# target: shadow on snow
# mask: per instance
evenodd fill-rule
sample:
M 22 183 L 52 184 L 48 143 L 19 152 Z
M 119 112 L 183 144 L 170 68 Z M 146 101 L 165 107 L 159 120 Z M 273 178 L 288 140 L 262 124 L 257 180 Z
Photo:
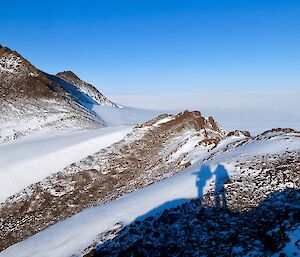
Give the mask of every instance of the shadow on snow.
M 208 165 L 203 165 L 199 171 L 191 174 L 196 176 L 195 183 L 199 197 L 192 199 L 178 199 L 164 203 L 136 219 L 132 224 L 126 226 L 115 238 L 108 240 L 99 246 L 87 256 L 186 256 L 244 256 L 250 252 L 250 256 L 269 256 L 283 248 L 288 239 L 287 232 L 300 223 L 300 189 L 288 189 L 282 192 L 276 192 L 262 201 L 259 206 L 245 212 L 229 210 L 227 201 L 225 184 L 230 180 L 227 170 L 223 165 L 218 165 L 214 172 Z M 214 176 L 214 207 L 207 208 L 202 205 L 202 200 L 209 182 Z

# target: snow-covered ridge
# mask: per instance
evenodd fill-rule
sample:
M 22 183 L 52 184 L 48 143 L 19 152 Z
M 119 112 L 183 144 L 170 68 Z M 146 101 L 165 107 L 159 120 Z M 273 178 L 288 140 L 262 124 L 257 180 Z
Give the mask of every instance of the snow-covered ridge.
M 41 131 L 71 130 L 92 128 L 97 128 L 107 126 L 130 125 L 140 123 L 157 116 L 160 112 L 126 107 L 122 108 L 105 97 L 93 86 L 83 81 L 71 72 L 64 72 L 60 73 L 56 76 L 38 70 L 28 61 L 16 52 L 4 47 L 0 47 L 0 96 L 1 98 L 0 107 L 2 111 L 0 119 L 0 143 L 19 138 L 34 133 Z
M 76 257 L 97 238 L 99 234 L 113 228 L 115 224 L 129 224 L 137 218 L 160 213 L 166 208 L 171 208 L 188 201 L 199 196 L 199 183 L 196 179 L 201 170 L 215 172 L 220 165 L 227 171 L 231 182 L 225 185 L 228 191 L 228 204 L 234 208 L 250 208 L 259 204 L 260 200 L 277 190 L 283 190 L 288 187 L 299 187 L 299 181 L 295 174 L 297 174 L 297 161 L 300 157 L 300 137 L 299 132 L 294 131 L 282 133 L 278 136 L 278 131 L 273 134 L 259 138 L 248 138 L 242 135 L 240 137 L 233 135 L 223 140 L 227 140 L 225 144 L 219 143 L 218 154 L 214 156 L 214 149 L 204 152 L 200 151 L 196 162 L 183 172 L 157 183 L 127 195 L 107 204 L 90 208 L 43 231 L 3 251 L 0 256 L 39 256 L 42 252 L 44 256 L 70 256 L 74 253 Z M 215 175 L 213 174 L 204 178 L 203 186 L 201 194 L 206 195 L 205 203 L 209 204 L 212 196 L 215 184 Z M 159 125 L 165 127 L 169 122 Z M 190 154 L 199 150 L 195 148 Z M 151 128 L 144 127 L 143 129 L 151 130 Z M 290 165 L 288 169 L 283 165 Z M 282 172 L 286 175 L 281 176 Z
M 79 212 L 86 207 L 111 201 L 121 196 L 145 186 L 171 176 L 187 167 L 202 154 L 213 148 L 216 144 L 196 144 L 206 139 L 214 139 L 217 143 L 226 135 L 218 131 L 212 131 L 210 125 L 205 123 L 205 119 L 199 115 L 199 112 L 183 112 L 166 122 L 150 127 L 147 122 L 143 126 L 138 126 L 123 140 L 107 148 L 90 155 L 66 167 L 57 173 L 51 175 L 39 182 L 31 185 L 9 198 L 2 206 L 2 216 L 4 220 L 5 227 L 15 227 L 9 230 L 4 228 L 2 232 L 3 239 L 9 233 L 11 239 L 2 241 L 1 247 L 5 247 L 45 228 L 54 222 Z M 43 175 L 39 170 L 38 163 L 29 161 L 25 167 L 32 165 L 35 171 L 31 177 L 35 178 Z M 193 149 L 189 148 L 188 152 L 179 150 L 190 141 L 194 141 Z M 11 166 L 7 163 L 8 168 L 16 167 L 16 173 L 19 169 L 17 165 Z M 12 219 L 10 213 L 18 213 Z M 9 190 L 15 189 L 15 186 L 5 188 Z M 39 215 L 45 212 L 47 208 L 47 215 Z M 5 185 L 11 184 L 6 179 Z M 42 173 L 44 174 L 50 170 L 46 169 Z M 51 205 L 43 206 L 50 201 Z M 51 173 L 58 169 L 50 169 Z M 27 202 L 26 208 L 21 207 Z M 47 158 L 53 156 L 46 154 Z M 11 176 L 11 183 L 14 183 Z
M 0 169 L 0 246 L 1 256 L 80 256 L 86 247 L 96 247 L 114 236 L 113 229 L 125 226 L 136 220 L 142 221 L 149 216 L 158 216 L 165 210 L 186 203 L 187 205 L 171 211 L 188 210 L 190 199 L 197 198 L 199 210 L 202 204 L 212 209 L 225 202 L 233 212 L 224 211 L 221 215 L 209 209 L 204 211 L 217 217 L 235 216 L 234 211 L 242 212 L 253 208 L 277 191 L 279 202 L 300 198 L 295 192 L 300 186 L 299 172 L 300 154 L 300 132 L 287 128 L 272 129 L 253 137 L 246 131 L 224 131 L 212 117 L 203 117 L 199 111 L 185 111 L 175 115 L 164 114 L 156 117 L 160 113 L 118 106 L 106 98 L 91 85 L 83 81 L 70 71 L 53 76 L 38 70 L 17 53 L 0 46 L 0 143 Z M 229 179 L 222 185 L 227 199 L 222 195 L 216 197 L 218 174 L 221 170 Z M 246 257 L 246 247 L 235 246 L 233 252 Z M 298 225 L 284 219 L 285 229 Z M 132 241 L 128 238 L 122 243 L 124 248 L 131 246 Z M 102 245 L 106 248 L 118 246 L 120 242 L 116 239 L 111 245 Z M 275 227 L 268 232 L 271 236 L 281 230 Z M 289 248 L 294 247 L 298 241 L 293 239 Z M 116 126 L 120 124 L 135 124 L 135 126 Z M 149 219 L 141 227 L 147 228 Z M 283 192 L 291 188 L 291 194 Z M 293 238 L 297 233 L 290 231 Z M 226 236 L 227 231 L 219 231 Z M 265 243 L 259 242 L 260 247 Z M 284 214 L 287 209 L 282 208 Z M 197 228 L 197 214 L 195 223 Z

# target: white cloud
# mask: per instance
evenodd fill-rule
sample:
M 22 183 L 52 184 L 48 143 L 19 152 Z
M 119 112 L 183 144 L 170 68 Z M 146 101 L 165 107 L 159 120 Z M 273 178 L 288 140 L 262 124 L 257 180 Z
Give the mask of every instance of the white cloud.
M 113 95 L 109 98 L 120 104 L 133 107 L 144 108 L 159 110 L 165 110 L 174 113 L 187 109 L 192 110 L 196 109 L 201 111 L 203 115 L 207 116 L 212 115 L 226 130 L 233 130 L 238 129 L 250 131 L 253 135 L 275 127 L 290 127 L 300 131 L 300 91 L 298 92 L 260 92 L 238 93 L 209 93 L 187 94 L 151 95 Z

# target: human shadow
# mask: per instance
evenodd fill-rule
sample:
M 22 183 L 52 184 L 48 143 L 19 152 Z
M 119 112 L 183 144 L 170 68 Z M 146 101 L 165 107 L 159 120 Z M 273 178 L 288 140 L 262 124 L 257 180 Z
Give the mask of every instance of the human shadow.
M 193 213 L 197 212 L 197 217 L 201 219 L 205 219 L 205 215 L 203 216 L 207 208 L 203 206 L 203 198 L 205 194 L 209 191 L 209 182 L 215 175 L 215 185 L 213 189 L 213 194 L 215 202 L 215 207 L 211 208 L 218 212 L 222 213 L 224 212 L 228 212 L 227 207 L 225 184 L 229 179 L 228 173 L 226 169 L 223 165 L 218 165 L 216 169 L 212 171 L 210 165 L 202 165 L 198 171 L 193 172 L 189 173 L 193 176 L 196 176 L 195 185 L 197 189 L 197 195 L 194 199 L 188 198 L 180 198 L 165 202 L 152 209 L 146 213 L 136 218 L 133 223 L 137 225 L 139 224 L 152 223 L 153 220 L 159 218 L 159 222 L 167 224 L 174 224 L 178 223 L 178 214 L 182 211 L 180 206 L 186 206 L 186 213 Z M 102 246 L 95 250 L 96 255 L 91 256 L 106 256 L 107 252 L 103 249 L 101 250 Z M 135 239 L 139 240 L 133 244 L 137 244 L 142 239 L 135 235 L 135 231 L 128 231 L 129 234 L 131 234 L 133 242 Z M 123 252 L 122 252 L 120 256 L 128 256 Z M 191 201 L 195 202 L 192 204 L 187 204 Z M 147 255 L 140 255 L 143 256 L 149 256 Z M 172 212 L 168 211 L 172 209 Z M 103 246 L 105 249 L 105 244 Z M 129 252 L 132 250 L 128 250 Z
M 205 192 L 205 188 L 207 185 L 208 181 L 212 178 L 213 174 L 209 165 L 202 165 L 199 171 L 197 171 L 190 174 L 195 175 L 196 175 L 196 179 L 195 184 L 197 188 L 197 199 L 201 202 Z M 164 210 L 170 209 L 180 205 L 191 200 L 192 199 L 186 198 L 180 198 L 169 201 L 168 201 L 147 212 L 147 213 L 136 218 L 136 221 L 141 221 L 147 218 L 148 217 L 155 216 L 159 214 L 163 213 Z
M 195 182 L 198 192 L 197 196 L 201 203 L 205 192 L 205 187 L 206 187 L 209 180 L 214 176 L 215 176 L 214 197 L 215 203 L 215 207 L 218 208 L 228 208 L 227 204 L 226 193 L 225 185 L 230 179 L 229 175 L 224 165 L 219 164 L 215 170 L 216 171 L 212 172 L 210 166 L 206 165 L 203 165 L 200 170 L 200 171 L 192 173 L 193 174 L 197 176 L 196 179 L 196 184 Z
M 215 207 L 218 208 L 228 208 L 227 203 L 226 196 L 226 192 L 225 185 L 230 179 L 229 175 L 224 165 L 218 165 L 215 171 L 214 170 L 215 180 L 215 189 L 214 193 L 215 199 Z
M 194 175 L 196 175 L 196 182 L 195 184 L 197 188 L 198 194 L 197 193 L 198 199 L 202 200 L 204 194 L 205 186 L 206 186 L 209 179 L 212 178 L 213 174 L 210 168 L 211 167 L 207 165 L 203 165 L 200 170 L 200 171 L 192 173 Z

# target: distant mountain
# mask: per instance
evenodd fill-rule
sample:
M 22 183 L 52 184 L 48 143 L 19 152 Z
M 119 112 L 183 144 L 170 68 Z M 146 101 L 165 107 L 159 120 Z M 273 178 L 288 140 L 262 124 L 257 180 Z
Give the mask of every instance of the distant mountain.
M 104 96 L 93 86 L 80 79 L 80 78 L 71 71 L 63 71 L 65 72 L 60 72 L 56 74 L 56 77 L 58 77 L 77 88 L 80 91 L 90 97 L 98 104 L 102 106 L 106 106 L 117 107 L 119 106 L 117 105 L 108 99 Z
M 111 106 L 116 107 L 118 106 L 105 97 L 93 86 L 81 80 L 72 72 L 64 72 L 60 73 L 56 76 L 48 74 L 39 70 L 17 52 L 5 47 L 0 46 L 0 105 L 1 111 L 0 124 L 0 142 L 20 137 L 29 133 L 43 129 L 77 129 L 101 127 L 105 125 L 104 121 L 92 110 L 92 105 Z

